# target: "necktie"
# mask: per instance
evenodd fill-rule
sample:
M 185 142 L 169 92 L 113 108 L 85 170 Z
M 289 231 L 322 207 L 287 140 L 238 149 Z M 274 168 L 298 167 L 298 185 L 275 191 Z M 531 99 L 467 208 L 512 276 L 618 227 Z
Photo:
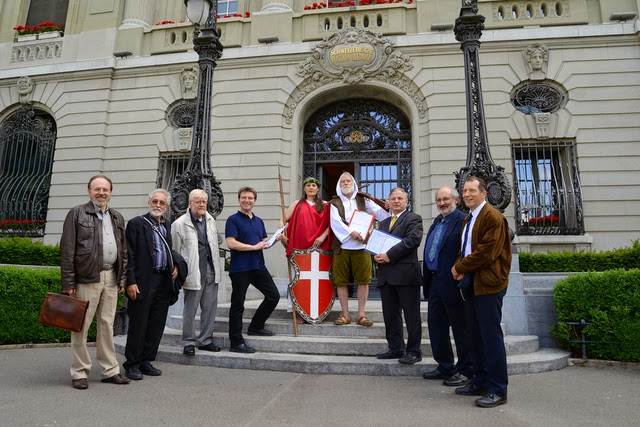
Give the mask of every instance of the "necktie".
M 471 227 L 471 222 L 473 217 L 471 213 L 468 214 L 467 220 L 466 227 L 464 235 L 462 250 L 463 252 L 463 257 L 465 257 L 469 254 L 466 253 L 466 249 L 469 235 L 469 231 Z
M 394 215 L 390 224 L 389 230 L 391 230 L 395 224 L 396 220 L 397 220 L 397 216 L 395 215 Z
M 442 219 L 435 227 L 433 240 L 428 254 L 430 262 L 434 262 L 436 254 L 439 247 L 439 243 L 442 233 L 443 228 L 444 230 L 444 223 Z

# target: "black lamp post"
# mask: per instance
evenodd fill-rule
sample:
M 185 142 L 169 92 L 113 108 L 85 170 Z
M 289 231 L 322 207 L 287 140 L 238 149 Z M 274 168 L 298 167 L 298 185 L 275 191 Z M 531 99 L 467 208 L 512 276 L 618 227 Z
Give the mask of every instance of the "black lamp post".
M 462 0 L 460 15 L 455 22 L 454 32 L 457 40 L 461 42 L 461 48 L 464 53 L 465 83 L 467 119 L 467 152 L 466 165 L 455 173 L 456 179 L 456 187 L 461 195 L 465 179 L 470 176 L 477 176 L 483 178 L 487 183 L 487 201 L 493 206 L 503 212 L 510 202 L 511 196 L 511 187 L 503 167 L 496 165 L 491 156 L 487 135 L 482 93 L 479 58 L 480 37 L 484 28 L 485 17 L 478 14 L 477 0 Z
M 222 211 L 224 202 L 220 183 L 215 177 L 211 169 L 210 153 L 211 135 L 211 103 L 213 71 L 217 64 L 216 62 L 222 55 L 223 47 L 220 42 L 217 30 L 217 20 L 218 0 L 184 0 L 187 10 L 187 17 L 194 25 L 194 49 L 198 56 L 199 75 L 196 102 L 196 108 L 190 156 L 187 166 L 184 172 L 176 177 L 171 187 L 170 192 L 172 196 L 171 208 L 177 214 L 183 214 L 188 209 L 188 196 L 191 190 L 198 188 L 202 189 L 208 194 L 208 202 L 207 211 L 216 218 Z

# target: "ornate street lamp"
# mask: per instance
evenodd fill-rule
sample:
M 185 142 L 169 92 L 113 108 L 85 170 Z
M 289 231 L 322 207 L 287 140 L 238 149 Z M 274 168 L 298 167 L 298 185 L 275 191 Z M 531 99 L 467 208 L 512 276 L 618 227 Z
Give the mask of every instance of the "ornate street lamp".
M 190 156 L 187 166 L 183 173 L 177 176 L 171 187 L 170 192 L 172 196 L 171 208 L 177 214 L 183 214 L 188 209 L 188 196 L 190 191 L 197 188 L 203 189 L 208 194 L 208 202 L 207 211 L 216 218 L 222 211 L 224 202 L 221 188 L 211 169 L 210 155 L 211 135 L 211 104 L 213 73 L 217 61 L 222 55 L 223 47 L 219 40 L 219 36 L 217 32 L 217 20 L 218 0 L 185 0 L 188 18 L 194 25 L 194 49 L 198 56 L 199 75 L 196 102 L 196 108 Z
M 456 173 L 456 186 L 461 195 L 465 179 L 470 176 L 479 176 L 487 182 L 487 201 L 493 206 L 503 212 L 510 202 L 511 196 L 511 187 L 503 167 L 496 165 L 491 156 L 488 142 L 481 86 L 479 56 L 480 39 L 484 25 L 485 17 L 478 14 L 477 0 L 462 0 L 460 15 L 455 22 L 454 32 L 457 40 L 461 42 L 461 48 L 464 53 L 464 61 L 466 90 L 467 122 L 467 152 L 466 165 Z

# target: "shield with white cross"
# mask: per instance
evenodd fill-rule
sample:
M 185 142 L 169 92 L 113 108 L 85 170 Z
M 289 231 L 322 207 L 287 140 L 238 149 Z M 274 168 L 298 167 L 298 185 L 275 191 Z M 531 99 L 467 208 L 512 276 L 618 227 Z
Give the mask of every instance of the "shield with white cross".
M 330 312 L 335 300 L 335 287 L 332 282 L 330 275 L 332 260 L 332 253 L 320 249 L 312 248 L 304 250 L 294 250 L 289 260 L 294 271 L 292 283 L 289 287 L 289 294 L 293 305 L 298 313 L 309 323 L 321 323 Z

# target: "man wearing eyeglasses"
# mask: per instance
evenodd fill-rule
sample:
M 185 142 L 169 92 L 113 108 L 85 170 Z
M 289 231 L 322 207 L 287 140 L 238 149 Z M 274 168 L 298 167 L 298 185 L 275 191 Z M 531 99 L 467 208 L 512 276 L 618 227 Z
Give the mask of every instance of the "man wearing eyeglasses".
M 134 380 L 142 380 L 144 375 L 158 376 L 163 373 L 150 363 L 155 360 L 166 321 L 169 306 L 173 301 L 173 282 L 179 273 L 171 252 L 171 244 L 170 225 L 165 221 L 164 216 L 170 202 L 170 195 L 165 189 L 156 189 L 149 194 L 148 200 L 149 212 L 129 220 L 126 229 L 127 244 L 129 256 L 126 293 L 128 298 L 127 312 L 129 317 L 129 325 L 125 350 L 126 362 L 123 364 L 127 378 Z
M 207 211 L 208 199 L 207 193 L 201 189 L 193 189 L 189 195 L 189 210 L 173 223 L 171 232 L 175 250 L 186 260 L 188 267 L 188 274 L 183 286 L 184 294 L 183 325 L 182 342 L 184 355 L 191 356 L 195 355 L 195 346 L 200 350 L 212 352 L 220 352 L 220 347 L 213 343 L 214 326 L 218 302 L 218 284 L 222 277 L 222 266 L 219 254 L 218 235 L 215 220 Z M 199 306 L 201 310 L 200 319 L 200 333 L 196 336 L 195 325 L 195 317 Z

